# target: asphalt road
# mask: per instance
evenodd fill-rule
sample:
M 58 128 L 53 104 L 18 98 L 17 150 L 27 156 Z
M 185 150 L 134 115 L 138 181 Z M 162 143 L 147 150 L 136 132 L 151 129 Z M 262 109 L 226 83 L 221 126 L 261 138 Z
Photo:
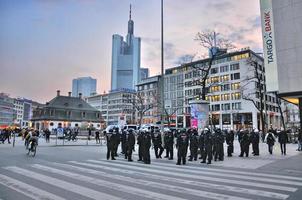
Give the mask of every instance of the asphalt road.
M 278 145 L 275 145 L 274 154 L 268 155 L 266 144 L 261 144 L 260 157 L 238 158 L 238 145 L 235 141 L 235 155 L 230 158 L 226 157 L 224 162 L 215 162 L 211 165 L 200 164 L 200 161 L 190 162 L 185 166 L 175 166 L 176 160 L 155 159 L 151 149 L 152 161 L 150 166 L 137 162 L 137 152 L 133 152 L 135 162 L 129 163 L 120 155 L 116 161 L 105 160 L 106 146 L 95 145 L 94 141 L 78 141 L 74 143 L 68 142 L 63 146 L 56 146 L 53 139 L 49 145 L 40 139 L 36 157 L 27 156 L 22 142 L 18 137 L 15 146 L 0 143 L 0 200 L 51 199 L 55 200 L 68 199 L 78 200 L 89 199 L 106 199 L 110 200 L 119 199 L 139 200 L 150 199 L 170 200 L 193 199 L 291 199 L 302 199 L 302 153 L 295 151 L 297 145 L 288 145 L 288 156 L 282 156 Z

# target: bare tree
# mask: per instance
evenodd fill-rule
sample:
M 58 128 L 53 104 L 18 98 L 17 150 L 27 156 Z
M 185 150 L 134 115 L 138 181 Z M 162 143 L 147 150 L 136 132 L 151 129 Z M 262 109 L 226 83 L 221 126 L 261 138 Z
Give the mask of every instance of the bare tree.
M 141 127 L 142 121 L 143 118 L 146 112 L 156 107 L 157 107 L 157 100 L 155 92 L 151 92 L 151 95 L 148 95 L 148 96 L 141 92 L 135 92 L 133 96 L 128 98 L 129 103 L 131 103 L 138 115 L 138 119 L 139 127 Z
M 277 92 L 275 92 L 275 94 L 276 102 L 278 106 L 278 110 L 280 114 L 281 118 L 282 125 L 285 131 L 286 127 L 284 117 L 281 105 L 282 101 L 282 98 L 279 97 Z
M 242 77 L 241 85 L 240 87 L 242 99 L 252 102 L 255 107 L 260 113 L 261 128 L 263 132 L 264 131 L 266 122 L 265 118 L 264 107 L 266 101 L 265 98 L 264 69 L 258 62 L 256 58 L 251 58 L 251 57 L 246 61 L 248 66 L 248 72 L 245 77 Z M 255 88 L 256 85 L 256 90 Z
M 206 31 L 199 32 L 196 34 L 195 41 L 199 42 L 200 46 L 207 50 L 208 50 L 210 56 L 208 59 L 208 64 L 205 66 L 200 66 L 192 65 L 193 69 L 200 71 L 201 81 L 199 81 L 199 85 L 203 86 L 202 87 L 201 92 L 201 98 L 202 100 L 206 100 L 206 92 L 207 94 L 206 85 L 206 81 L 208 78 L 213 62 L 216 58 L 217 56 L 221 54 L 221 52 L 226 52 L 227 49 L 232 49 L 236 47 L 228 40 L 223 38 L 217 38 L 221 35 L 220 34 L 210 30 L 204 30 Z

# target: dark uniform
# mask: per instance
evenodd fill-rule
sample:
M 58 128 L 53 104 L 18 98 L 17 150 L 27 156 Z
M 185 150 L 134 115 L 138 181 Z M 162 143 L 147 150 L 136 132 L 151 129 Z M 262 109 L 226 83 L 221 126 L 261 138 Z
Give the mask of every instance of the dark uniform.
M 251 132 L 251 140 L 253 152 L 254 157 L 255 156 L 259 156 L 259 143 L 260 137 L 259 132 L 257 129 Z
M 272 132 L 269 132 L 266 137 L 266 142 L 268 145 L 268 150 L 271 155 L 273 152 L 273 148 L 275 141 L 275 140 L 274 136 Z
M 232 153 L 234 152 L 234 143 L 233 145 L 234 139 L 234 132 L 235 131 L 231 130 L 226 134 L 226 142 L 228 146 L 227 147 L 227 155 L 228 157 L 232 157 Z
M 99 130 L 96 130 L 95 133 L 95 137 L 96 143 L 100 143 L 100 134 Z
M 127 132 L 128 131 L 124 129 L 122 132 L 121 137 L 121 144 L 122 152 L 120 153 L 125 154 L 126 152 L 126 147 L 125 143 L 127 143 L 125 141 Z
M 207 129 L 205 129 L 204 134 L 204 138 L 205 150 L 203 158 L 203 161 L 200 163 L 206 163 L 206 159 L 208 159 L 208 160 L 207 164 L 211 164 L 212 159 L 212 155 L 213 141 L 212 133 Z
M 200 136 L 199 137 L 198 146 L 199 144 L 200 154 L 201 154 L 199 158 L 199 159 L 203 159 L 205 151 L 205 147 L 204 138 L 205 136 L 204 131 L 202 131 Z
M 119 128 L 114 128 L 113 134 L 112 138 L 113 136 L 114 150 L 114 156 L 118 156 L 117 152 L 120 141 L 120 137 L 121 137 L 119 132 Z
M 155 131 L 152 135 L 152 141 L 154 148 L 154 150 L 156 158 L 162 158 L 161 156 L 164 150 L 164 148 L 162 146 L 162 140 L 160 131 Z M 159 149 L 159 153 L 158 151 Z
M 178 149 L 177 156 L 178 156 L 177 165 L 180 165 L 182 161 L 183 166 L 184 165 L 186 164 L 186 159 L 188 146 L 189 138 L 186 132 L 185 131 L 181 131 L 180 135 L 177 138 L 176 148 Z
M 194 159 L 195 162 L 197 160 L 198 152 L 198 134 L 197 130 L 193 130 L 191 133 L 190 138 L 189 136 L 190 146 L 190 157 L 189 161 L 192 161 Z
M 143 151 L 142 141 L 143 139 L 143 133 L 144 135 L 143 131 L 140 131 L 137 137 L 138 150 L 138 154 L 139 158 L 138 161 L 142 161 Z
M 114 155 L 115 157 L 114 152 L 114 142 L 113 131 L 111 128 L 108 133 L 107 131 L 106 133 L 107 149 L 107 159 L 108 161 L 111 155 L 111 159 L 114 160 L 115 160 Z
M 132 153 L 134 148 L 135 142 L 135 138 L 134 133 L 132 129 L 130 129 L 130 130 L 126 132 L 125 137 L 125 142 L 124 140 L 125 146 L 125 159 L 129 159 L 127 160 L 130 162 L 134 161 L 132 159 Z
M 145 164 L 149 164 L 151 163 L 150 154 L 151 140 L 151 136 L 149 132 L 145 132 L 143 135 L 142 140 L 142 157 L 143 161 Z
M 247 156 L 248 158 L 249 152 L 250 139 L 250 135 L 248 131 L 248 130 L 246 130 L 242 132 L 240 143 L 241 149 L 241 153 L 239 157 L 243 157 L 245 153 L 246 158 Z
M 174 148 L 174 136 L 172 132 L 170 131 L 166 133 L 164 138 L 164 142 L 167 154 L 167 158 L 169 158 L 169 160 L 173 160 L 174 150 L 173 152 Z
M 286 155 L 286 144 L 288 141 L 288 136 L 286 132 L 287 131 L 281 130 L 283 131 L 280 131 L 278 138 L 278 140 L 280 144 L 281 148 L 281 151 L 282 155 Z
M 218 158 L 219 161 L 223 161 L 224 159 L 224 151 L 223 146 L 224 140 L 224 136 L 221 130 L 222 129 L 218 129 L 215 131 L 214 140 L 214 159 L 216 162 Z

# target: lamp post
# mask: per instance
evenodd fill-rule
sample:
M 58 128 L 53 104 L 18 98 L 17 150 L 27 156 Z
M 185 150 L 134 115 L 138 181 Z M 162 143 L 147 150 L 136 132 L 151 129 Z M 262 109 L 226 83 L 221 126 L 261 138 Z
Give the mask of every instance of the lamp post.
M 165 110 L 164 101 L 165 103 L 164 98 L 164 46 L 163 29 L 163 0 L 161 0 L 161 128 L 163 132 L 164 122 L 164 108 Z

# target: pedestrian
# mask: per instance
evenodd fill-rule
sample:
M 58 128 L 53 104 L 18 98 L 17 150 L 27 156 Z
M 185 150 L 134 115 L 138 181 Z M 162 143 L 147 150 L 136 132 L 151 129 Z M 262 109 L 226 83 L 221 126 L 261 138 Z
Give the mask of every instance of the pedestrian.
M 114 142 L 113 131 L 111 128 L 109 131 L 105 133 L 106 135 L 107 151 L 107 159 L 108 161 L 111 156 L 111 160 L 117 160 L 113 157 L 115 157 L 114 152 Z
M 252 154 L 255 156 L 259 156 L 259 142 L 260 138 L 259 131 L 258 129 L 254 129 L 251 133 L 251 140 L 253 152 Z
M 242 130 L 241 141 L 240 139 L 241 152 L 239 156 L 239 157 L 243 157 L 245 155 L 247 157 L 249 156 L 249 152 L 250 140 L 250 135 L 248 130 L 244 130 L 243 132 Z
M 164 150 L 164 148 L 162 146 L 162 137 L 160 131 L 161 130 L 155 130 L 153 134 L 152 135 L 152 141 L 154 149 L 155 155 L 157 159 L 159 158 L 163 158 L 161 156 Z
M 282 155 L 286 155 L 286 143 L 288 143 L 288 137 L 287 132 L 283 129 L 282 128 L 280 132 L 280 130 L 277 131 L 278 135 L 278 140 L 280 144 L 281 149 L 281 153 Z
M 126 135 L 128 131 L 124 128 L 122 131 L 121 138 L 121 147 L 122 149 L 121 154 L 125 154 L 126 150 Z
M 204 138 L 205 150 L 203 158 L 203 161 L 200 163 L 206 163 L 206 160 L 208 160 L 207 164 L 211 164 L 212 158 L 213 142 L 213 137 L 211 131 L 207 128 L 205 128 L 204 131 Z
M 50 132 L 48 128 L 47 127 L 44 131 L 46 143 L 49 143 L 50 141 Z
M 140 130 L 138 133 L 137 139 L 138 149 L 138 155 L 139 159 L 136 161 L 143 161 L 142 158 L 143 153 L 142 155 L 143 151 L 142 153 L 143 150 L 142 144 L 143 136 L 143 132 L 145 131 Z
M 226 138 L 226 142 L 228 146 L 227 147 L 227 155 L 228 157 L 232 157 L 232 153 L 234 152 L 234 143 L 233 145 L 234 139 L 234 131 L 231 129 L 228 133 L 227 131 Z
M 181 162 L 184 166 L 186 164 L 187 150 L 188 148 L 189 138 L 185 130 L 182 130 L 177 138 L 176 148 L 178 149 L 177 155 L 178 157 L 176 165 L 181 165 Z
M 96 128 L 95 135 L 96 144 L 100 144 L 100 131 L 97 129 Z
M 272 132 L 268 132 L 266 136 L 265 140 L 268 146 L 268 150 L 271 155 L 273 152 L 273 147 L 276 140 Z
M 144 163 L 147 164 L 151 164 L 150 152 L 151 144 L 151 133 L 149 131 L 145 131 L 142 138 L 142 158 Z
M 88 129 L 88 139 L 89 141 L 92 134 L 92 128 L 90 126 Z
M 198 131 L 196 129 L 192 129 L 189 137 L 190 145 L 190 156 L 189 161 L 192 161 L 194 158 L 194 161 L 197 161 L 198 153 L 199 140 L 198 135 Z
M 297 151 L 302 151 L 302 129 L 298 130 L 298 147 Z
M 128 162 L 132 162 L 133 161 L 132 158 L 132 153 L 134 148 L 135 142 L 135 137 L 133 129 L 128 129 L 130 130 L 126 131 L 125 139 L 124 143 L 125 141 L 125 159 L 128 159 Z

